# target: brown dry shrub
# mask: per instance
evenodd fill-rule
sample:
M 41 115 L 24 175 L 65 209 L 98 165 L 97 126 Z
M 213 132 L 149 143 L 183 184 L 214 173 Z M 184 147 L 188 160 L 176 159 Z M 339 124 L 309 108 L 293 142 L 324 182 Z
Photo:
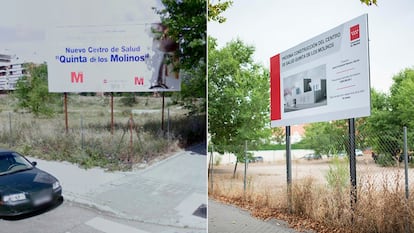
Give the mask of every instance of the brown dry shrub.
M 225 202 L 236 205 L 251 211 L 252 215 L 262 219 L 269 219 L 274 218 L 286 220 L 297 229 L 312 229 L 318 232 L 351 232 L 366 233 L 414 232 L 414 194 L 412 189 L 409 200 L 405 199 L 405 186 L 401 184 L 401 174 L 396 173 L 391 184 L 388 178 L 382 180 L 382 184 L 378 184 L 372 177 L 367 176 L 360 179 L 357 194 L 357 201 L 352 209 L 350 188 L 341 189 L 319 184 L 311 177 L 294 181 L 291 190 L 291 206 L 289 210 L 286 188 L 277 190 L 267 187 L 255 186 L 252 181 L 245 193 L 243 189 L 243 178 L 238 176 L 234 179 L 223 176 L 215 179 L 213 192 L 209 190 L 209 197 Z

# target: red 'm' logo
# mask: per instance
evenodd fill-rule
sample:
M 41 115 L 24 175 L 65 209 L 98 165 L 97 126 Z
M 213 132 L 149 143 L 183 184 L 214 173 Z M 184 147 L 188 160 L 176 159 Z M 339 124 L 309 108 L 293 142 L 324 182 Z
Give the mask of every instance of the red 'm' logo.
M 356 25 L 351 27 L 350 30 L 350 40 L 352 41 L 356 39 L 359 39 L 360 37 L 360 35 L 359 24 Z
M 138 76 L 134 77 L 134 84 L 137 85 L 144 85 L 144 78 L 142 77 L 136 77 Z
M 74 83 L 83 83 L 84 79 L 84 77 L 83 72 L 71 72 L 71 82 Z

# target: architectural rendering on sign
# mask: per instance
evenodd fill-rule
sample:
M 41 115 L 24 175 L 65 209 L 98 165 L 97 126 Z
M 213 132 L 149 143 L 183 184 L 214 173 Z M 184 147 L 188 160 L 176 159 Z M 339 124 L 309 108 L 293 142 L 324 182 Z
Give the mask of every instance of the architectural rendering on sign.
M 308 108 L 312 108 L 325 105 L 327 104 L 326 77 L 326 65 L 324 64 L 309 70 L 304 71 L 300 73 L 292 75 L 288 77 L 284 78 L 283 84 L 284 84 L 283 90 L 284 100 L 284 112 L 296 111 Z
M 363 15 L 341 25 L 274 56 L 270 59 L 271 87 L 271 117 L 272 127 L 283 126 L 322 121 L 362 117 L 370 115 L 370 86 L 369 67 L 367 15 Z

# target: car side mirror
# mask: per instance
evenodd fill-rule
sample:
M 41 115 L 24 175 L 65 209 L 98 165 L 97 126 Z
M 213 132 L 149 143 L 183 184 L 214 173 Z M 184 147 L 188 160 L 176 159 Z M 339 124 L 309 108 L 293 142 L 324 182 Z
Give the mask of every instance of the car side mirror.
M 37 166 L 37 162 L 35 161 L 31 162 L 31 163 L 35 168 Z

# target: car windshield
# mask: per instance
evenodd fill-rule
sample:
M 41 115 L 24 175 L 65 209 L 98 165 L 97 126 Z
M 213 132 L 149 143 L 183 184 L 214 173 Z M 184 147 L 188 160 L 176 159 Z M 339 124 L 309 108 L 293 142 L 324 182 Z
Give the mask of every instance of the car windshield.
M 5 153 L 0 153 L 0 175 L 3 175 L 16 172 L 33 168 L 33 166 L 29 161 L 19 154 L 15 152 L 9 152 Z

